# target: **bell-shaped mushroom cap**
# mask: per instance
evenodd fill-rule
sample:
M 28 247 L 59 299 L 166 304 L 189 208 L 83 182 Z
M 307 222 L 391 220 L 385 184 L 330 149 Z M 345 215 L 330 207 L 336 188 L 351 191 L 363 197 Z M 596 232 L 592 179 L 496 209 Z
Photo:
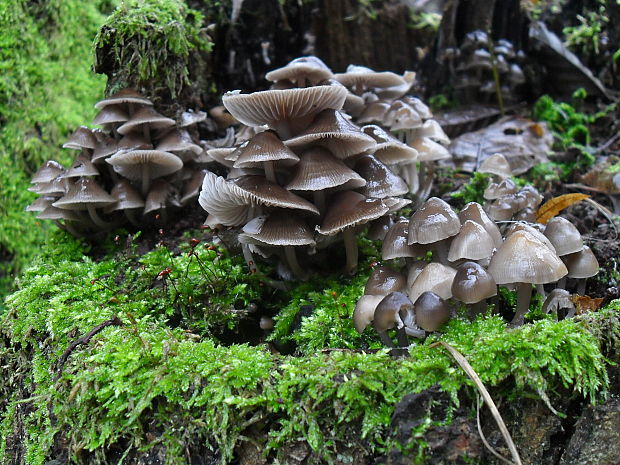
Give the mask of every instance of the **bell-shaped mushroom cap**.
M 394 224 L 388 231 L 382 243 L 382 258 L 385 260 L 404 257 L 416 257 L 423 256 L 427 253 L 425 247 L 418 244 L 407 244 L 409 220 L 403 219 Z
M 201 122 L 205 121 L 207 117 L 207 113 L 203 111 L 195 111 L 189 108 L 189 110 L 182 112 L 178 126 L 180 128 L 186 128 Z
M 402 291 L 406 286 L 406 278 L 403 274 L 385 266 L 378 266 L 372 272 L 365 286 L 364 294 L 371 295 L 387 295 L 392 292 Z
M 145 202 L 140 195 L 131 185 L 128 180 L 122 179 L 114 185 L 110 194 L 115 201 L 114 203 L 105 208 L 105 212 L 108 213 L 114 211 L 138 208 L 141 208 L 145 206 Z
M 579 232 L 573 224 L 563 217 L 557 216 L 548 221 L 545 229 L 544 234 L 554 246 L 558 256 L 562 256 L 581 251 L 583 246 L 583 241 Z
M 41 212 L 45 210 L 49 206 L 58 199 L 58 197 L 52 196 L 43 196 L 37 198 L 34 202 L 26 207 L 24 211 L 35 212 Z
M 124 103 L 130 103 L 150 106 L 152 103 L 150 100 L 144 97 L 138 92 L 134 89 L 130 88 L 126 88 L 119 91 L 107 98 L 96 103 L 95 106 L 96 109 L 101 109 L 109 105 L 114 105 Z
M 57 177 L 65 172 L 64 167 L 59 163 L 53 160 L 47 160 L 39 169 L 33 176 L 30 183 L 44 183 L 53 181 Z
M 363 295 L 357 302 L 353 315 L 353 320 L 356 330 L 361 334 L 364 330 L 373 320 L 376 307 L 383 299 L 385 295 Z
M 159 113 L 151 107 L 142 107 L 135 112 L 129 120 L 117 129 L 118 133 L 125 135 L 137 129 L 137 128 L 147 124 L 150 128 L 159 129 L 170 127 L 176 125 L 175 121 Z
M 119 150 L 118 145 L 118 141 L 112 138 L 106 138 L 98 141 L 97 145 L 91 157 L 91 163 L 101 163 L 108 157 L 114 154 Z
M 231 156 L 236 150 L 234 147 L 224 147 L 222 148 L 214 148 L 206 150 L 207 157 L 216 162 L 228 168 L 233 168 L 234 162 L 236 160 L 230 160 Z
M 373 221 L 372 222 L 369 227 L 367 235 L 370 240 L 377 241 L 377 240 L 382 241 L 384 240 L 390 228 L 393 226 L 394 222 L 390 215 L 387 215 Z
M 389 109 L 386 113 L 383 120 L 380 124 L 389 127 L 391 131 L 412 130 L 420 127 L 423 123 L 422 117 L 419 114 L 413 107 L 401 100 L 397 100 L 392 103 Z
M 493 239 L 483 226 L 471 220 L 467 220 L 462 226 L 458 234 L 454 236 L 451 242 L 448 257 L 448 261 L 455 261 L 460 259 L 479 260 L 491 257 L 495 246 Z
M 117 144 L 117 149 L 126 151 L 137 150 L 149 150 L 153 149 L 152 143 L 148 140 L 141 134 L 136 134 L 132 133 L 127 135 L 126 135 L 119 140 Z
M 60 175 L 48 182 L 42 182 L 36 183 L 31 186 L 26 190 L 33 192 L 40 195 L 63 195 L 67 192 L 69 185 L 69 180 L 65 179 L 62 175 Z
M 416 73 L 412 71 L 405 71 L 402 76 L 404 83 L 399 85 L 392 86 L 383 88 L 376 88 L 375 93 L 382 99 L 395 99 L 401 97 L 409 92 L 416 80 Z
M 505 221 L 510 220 L 513 216 L 519 209 L 517 205 L 516 206 L 514 202 L 510 202 L 506 196 L 496 199 L 487 205 L 486 210 L 489 217 L 495 221 Z
M 61 147 L 65 148 L 77 150 L 82 150 L 83 148 L 94 149 L 97 143 L 97 139 L 96 138 L 90 129 L 85 126 L 81 126 L 70 136 L 69 140 Z
M 254 202 L 269 206 L 302 210 L 318 215 L 319 213 L 318 209 L 310 202 L 269 181 L 264 176 L 249 175 L 251 176 L 243 176 L 229 180 L 249 194 Z
M 520 221 L 511 225 L 506 232 L 506 238 L 512 234 L 517 231 L 525 231 L 532 235 L 544 245 L 552 251 L 557 255 L 555 247 L 553 245 L 545 235 L 538 229 L 532 225 L 525 222 Z
M 497 199 L 505 195 L 512 194 L 516 193 L 518 189 L 515 183 L 510 178 L 505 178 L 499 183 L 491 183 L 484 191 L 483 195 L 486 200 L 490 200 Z
M 497 284 L 522 283 L 543 284 L 557 281 L 567 274 L 567 268 L 557 255 L 531 234 L 522 230 L 510 234 L 491 259 L 488 270 L 494 278 Z
M 394 197 L 388 197 L 382 199 L 385 205 L 389 208 L 388 212 L 390 213 L 395 212 L 399 210 L 412 203 L 413 200 Z
M 438 295 L 444 299 L 449 299 L 452 295 L 451 287 L 456 271 L 454 268 L 435 262 L 431 262 L 426 265 L 409 288 L 408 294 L 413 302 L 425 291 L 431 291 Z
M 364 155 L 357 160 L 354 166 L 354 170 L 363 178 L 366 180 L 366 185 L 359 189 L 360 193 L 366 196 L 376 198 L 384 198 L 389 197 L 400 196 L 410 191 L 404 180 L 395 174 L 384 164 L 371 155 Z
M 259 167 L 265 162 L 273 162 L 277 161 L 289 165 L 295 164 L 299 161 L 299 157 L 286 146 L 282 142 L 273 131 L 269 130 L 257 134 L 248 141 L 241 145 L 231 156 L 236 158 L 233 166 L 236 168 L 248 168 Z
M 307 225 L 305 221 L 293 213 L 289 212 L 285 213 L 280 211 L 272 213 L 267 217 L 259 217 L 252 220 L 243 228 L 243 232 L 247 235 L 261 243 L 276 246 L 294 246 L 315 245 L 311 228 Z
M 446 202 L 436 197 L 430 197 L 414 214 L 411 218 L 409 224 L 409 230 L 408 243 L 411 244 L 415 243 L 426 244 L 437 242 L 455 235 L 459 232 L 461 225 L 458 217 Z
M 502 236 L 495 222 L 490 219 L 479 203 L 475 202 L 468 202 L 458 215 L 462 225 L 468 220 L 473 221 L 481 225 L 493 239 L 494 245 L 496 248 L 500 246 L 503 241 Z
M 401 101 L 414 109 L 423 120 L 427 120 L 433 117 L 433 115 L 428 106 L 420 99 L 416 97 L 412 96 L 405 96 L 400 99 Z
M 534 186 L 530 185 L 527 185 L 519 190 L 517 194 L 524 196 L 526 200 L 527 207 L 534 209 L 538 207 L 542 202 L 544 198 Z
M 419 327 L 426 331 L 436 331 L 450 319 L 450 310 L 442 298 L 438 295 L 430 291 L 428 291 L 421 294 L 415 301 L 414 307 L 416 323 Z
M 315 191 L 341 186 L 347 183 L 350 188 L 358 188 L 365 185 L 366 181 L 354 171 L 345 165 L 342 161 L 335 157 L 328 151 L 319 147 L 314 147 L 307 150 L 302 153 L 300 162 L 295 166 L 291 180 L 285 187 L 290 190 Z
M 71 167 L 67 172 L 62 175 L 65 178 L 72 178 L 86 176 L 96 176 L 100 175 L 99 171 L 93 164 L 87 156 L 83 155 L 79 155 Z
M 190 178 L 184 183 L 182 196 L 180 200 L 181 204 L 184 205 L 188 204 L 189 201 L 195 197 L 198 197 L 206 172 L 206 170 L 199 170 L 194 172 Z
M 388 208 L 380 199 L 369 199 L 359 193 L 352 191 L 344 191 L 338 193 L 332 198 L 325 216 L 321 225 L 315 228 L 321 235 L 331 235 L 336 234 L 346 228 L 356 226 L 378 218 L 387 213 Z
M 408 85 L 407 81 L 402 77 L 392 72 L 378 72 L 366 67 L 353 65 L 349 65 L 345 73 L 340 73 L 334 74 L 334 79 L 355 92 L 359 94 L 368 89 L 385 88 L 403 85 Z
M 402 163 L 410 163 L 418 160 L 418 151 L 401 142 L 379 126 L 375 125 L 367 125 L 362 128 L 363 132 L 374 138 L 377 144 L 374 150 L 374 156 L 379 160 L 387 165 Z
M 179 157 L 171 153 L 157 150 L 134 150 L 126 152 L 118 152 L 114 155 L 106 159 L 107 163 L 113 166 L 114 170 L 121 175 L 131 180 L 141 180 L 145 169 L 147 171 L 149 179 L 155 179 L 175 172 L 179 170 L 183 167 L 183 162 Z
M 418 161 L 434 161 L 451 158 L 450 152 L 444 147 L 438 143 L 427 137 L 424 137 L 413 140 L 409 145 L 419 152 Z
M 266 73 L 265 79 L 274 82 L 283 80 L 287 80 L 296 83 L 301 87 L 305 86 L 308 81 L 312 86 L 320 82 L 332 78 L 333 73 L 322 60 L 314 56 L 305 56 L 294 59 L 285 66 Z
M 277 130 L 275 123 L 280 121 L 304 118 L 315 115 L 321 111 L 329 108 L 337 110 L 341 109 L 347 94 L 347 89 L 341 86 L 329 85 L 323 85 L 314 87 L 263 91 L 250 94 L 242 94 L 238 91 L 228 92 L 223 96 L 223 103 L 227 110 L 239 121 L 249 126 L 256 126 L 267 125 Z
M 115 200 L 100 186 L 91 178 L 80 178 L 70 186 L 68 192 L 60 199 L 53 203 L 53 206 L 63 209 L 76 210 L 86 210 L 90 206 L 97 208 L 106 206 L 112 204 Z
M 157 150 L 168 152 L 176 152 L 191 151 L 197 155 L 199 155 L 203 152 L 203 148 L 193 142 L 187 130 L 172 130 L 163 137 L 156 147 Z
M 379 123 L 383 122 L 389 110 L 390 110 L 391 104 L 387 102 L 383 101 L 377 101 L 371 103 L 366 106 L 357 119 L 357 124 Z
M 377 305 L 374 313 L 373 324 L 374 328 L 379 332 L 384 332 L 394 327 L 401 328 L 403 325 L 400 315 L 401 311 L 405 312 L 409 309 L 413 308 L 413 304 L 409 298 L 404 293 L 398 292 L 392 292 L 384 297 Z
M 129 118 L 128 114 L 122 109 L 120 105 L 108 105 L 101 109 L 93 121 L 92 125 L 106 125 L 116 123 L 121 123 L 127 121 Z
M 307 145 L 312 143 L 320 145 L 326 148 L 340 159 L 344 159 L 354 155 L 374 149 L 376 145 L 374 138 L 366 134 L 357 126 L 349 121 L 341 112 L 331 109 L 327 109 L 318 114 L 311 124 L 300 134 L 293 138 L 289 139 L 284 142 L 288 147 L 297 147 Z
M 568 277 L 580 279 L 594 276 L 598 273 L 599 267 L 599 263 L 589 247 L 585 245 L 583 245 L 582 249 L 578 252 L 573 253 L 563 256 L 562 259 L 568 269 Z
M 456 267 L 456 273 L 451 288 L 452 296 L 463 303 L 470 304 L 476 303 L 493 296 L 497 295 L 497 286 L 492 276 L 481 266 L 475 262 L 465 262 Z
M 502 178 L 507 178 L 512 175 L 512 171 L 508 162 L 504 156 L 500 153 L 496 153 L 485 159 L 480 165 L 477 172 L 492 174 L 498 176 Z
M 413 284 L 423 269 L 427 266 L 428 262 L 421 260 L 417 260 L 412 263 L 408 263 L 407 284 L 407 289 L 410 289 Z
M 52 205 L 49 206 L 38 215 L 37 214 L 37 219 L 61 220 L 74 221 L 80 221 L 80 217 L 73 211 L 59 208 Z
M 146 197 L 143 214 L 145 215 L 149 213 L 167 208 L 169 206 L 178 205 L 178 201 L 174 198 L 177 194 L 176 189 L 168 182 L 158 178 L 152 185 Z
M 429 119 L 422 124 L 422 126 L 418 127 L 415 131 L 415 136 L 421 138 L 429 138 L 434 141 L 442 145 L 446 146 L 450 144 L 450 140 L 444 131 L 441 126 L 437 121 L 433 119 Z

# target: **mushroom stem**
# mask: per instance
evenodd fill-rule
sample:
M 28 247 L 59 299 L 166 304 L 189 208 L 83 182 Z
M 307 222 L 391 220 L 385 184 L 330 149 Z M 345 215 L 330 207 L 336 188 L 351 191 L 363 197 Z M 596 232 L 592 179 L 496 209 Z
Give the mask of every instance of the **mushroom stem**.
M 135 209 L 126 209 L 125 208 L 124 213 L 126 217 L 131 224 L 137 228 L 140 228 L 141 226 L 137 219 L 135 215 Z
M 354 228 L 349 227 L 343 230 L 343 234 L 346 254 L 346 258 L 345 273 L 352 274 L 355 270 L 357 266 L 358 262 L 358 252 L 357 243 L 354 232 Z
M 258 272 L 258 269 L 256 265 L 251 252 L 248 244 L 242 243 L 241 246 L 243 254 L 244 257 L 249 269 L 251 274 Z
M 567 278 L 568 277 L 564 276 L 557 282 L 556 287 L 556 288 L 560 289 L 564 289 L 566 288 Z
M 150 187 L 150 177 L 149 168 L 148 164 L 144 163 L 142 166 L 142 193 L 143 197 L 146 197 Z
M 298 280 L 303 281 L 307 279 L 307 275 L 298 263 L 294 246 L 284 246 L 284 250 L 287 263 L 290 269 L 297 278 Z
M 516 283 L 517 289 L 517 299 L 516 312 L 510 324 L 512 326 L 520 326 L 524 324 L 524 315 L 528 312 L 531 299 L 532 287 L 531 283 Z
M 58 220 L 54 220 L 54 221 L 59 228 L 68 232 L 73 236 L 77 238 L 81 237 L 81 236 L 78 232 L 69 222 L 65 220 L 63 224 Z
M 112 225 L 106 222 L 100 218 L 96 211 L 95 207 L 92 205 L 88 205 L 88 212 L 91 219 L 95 225 L 103 229 L 109 229 Z
M 397 330 L 397 342 L 398 340 L 399 347 L 408 347 L 409 345 L 409 340 L 408 340 L 405 326 L 402 327 L 398 329 Z
M 382 342 L 387 346 L 391 348 L 395 348 L 396 347 L 391 339 L 387 334 L 387 331 L 377 331 Z
M 313 191 L 313 196 L 314 204 L 322 215 L 325 211 L 325 194 L 324 190 L 315 190 L 317 191 Z
M 413 328 L 405 325 L 404 329 L 406 334 L 412 337 L 420 338 L 424 338 L 426 334 L 427 333 L 423 330 L 418 328 Z
M 469 315 L 472 320 L 476 318 L 476 316 L 480 315 L 485 313 L 488 307 L 486 300 L 487 299 L 484 299 L 471 305 L 469 312 Z
M 541 295 L 544 300 L 546 297 L 546 293 L 543 284 L 537 284 L 536 287 L 537 293 Z
M 432 188 L 433 183 L 434 165 L 432 161 L 423 161 L 420 163 L 419 180 L 419 186 L 418 191 L 416 196 L 418 202 L 424 202 L 428 197 Z
M 265 161 L 263 166 L 264 168 L 266 179 L 276 184 L 277 184 L 277 180 L 275 170 L 274 162 L 272 161 Z
M 577 294 L 582 296 L 585 295 L 586 287 L 586 278 L 582 278 L 577 280 L 577 287 L 576 292 Z

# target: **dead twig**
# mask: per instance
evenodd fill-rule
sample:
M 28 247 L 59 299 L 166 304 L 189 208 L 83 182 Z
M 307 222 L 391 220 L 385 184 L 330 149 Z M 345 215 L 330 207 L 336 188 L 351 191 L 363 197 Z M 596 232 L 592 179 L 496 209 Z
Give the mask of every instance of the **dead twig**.
M 56 375 L 53 381 L 57 381 L 61 375 L 65 364 L 68 358 L 71 354 L 79 345 L 88 344 L 93 337 L 105 328 L 109 326 L 120 326 L 124 323 L 116 316 L 101 323 L 93 328 L 85 335 L 73 341 L 62 354 L 57 363 Z
M 507 444 L 512 456 L 514 465 L 522 465 L 520 457 L 515 445 L 505 424 L 498 410 L 489 393 L 479 377 L 464 356 L 453 347 L 447 343 L 442 341 L 438 341 L 429 346 L 432 347 L 442 346 L 447 349 L 454 359 L 474 383 L 482 396 L 497 424 L 503 437 Z M 503 459 L 507 462 L 510 463 L 507 459 Z

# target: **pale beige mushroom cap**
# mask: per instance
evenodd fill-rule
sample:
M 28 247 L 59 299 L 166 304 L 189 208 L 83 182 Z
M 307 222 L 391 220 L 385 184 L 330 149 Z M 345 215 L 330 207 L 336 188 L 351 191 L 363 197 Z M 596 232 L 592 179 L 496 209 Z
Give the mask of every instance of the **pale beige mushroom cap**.
M 480 165 L 477 172 L 492 174 L 498 176 L 502 178 L 506 178 L 512 175 L 512 170 L 506 158 L 500 153 L 496 153 L 485 159 Z
M 411 218 L 409 224 L 409 232 L 408 243 L 412 244 L 414 243 L 427 244 L 436 242 L 458 234 L 460 230 L 461 225 L 458 217 L 446 202 L 436 197 L 430 197 L 414 214 Z
M 456 271 L 454 268 L 435 262 L 431 262 L 426 265 L 418 275 L 409 288 L 408 293 L 410 299 L 415 302 L 422 293 L 429 291 L 435 293 L 443 299 L 449 299 L 452 295 L 451 287 Z
M 299 163 L 295 166 L 291 180 L 285 187 L 290 190 L 315 191 L 341 186 L 346 183 L 352 188 L 358 188 L 363 186 L 367 183 L 359 174 L 348 167 L 340 160 L 334 156 L 328 151 L 319 147 L 315 147 L 309 149 L 302 153 Z
M 120 90 L 111 96 L 96 103 L 95 106 L 96 109 L 101 109 L 109 105 L 112 105 L 124 103 L 128 103 L 152 106 L 152 102 L 148 99 L 144 97 L 138 92 L 134 89 L 130 88 Z
M 174 120 L 166 117 L 155 110 L 152 107 L 146 106 L 137 110 L 131 118 L 117 129 L 118 133 L 125 135 L 130 133 L 138 128 L 148 124 L 149 128 L 161 129 L 173 126 L 176 124 Z
M 297 58 L 293 60 L 283 67 L 271 71 L 265 74 L 265 79 L 274 82 L 283 80 L 287 80 L 299 84 L 301 80 L 308 81 L 313 85 L 321 81 L 329 79 L 333 77 L 333 73 L 322 60 L 314 56 L 306 56 Z
M 373 320 L 376 307 L 382 301 L 384 297 L 383 295 L 363 295 L 356 304 L 353 317 L 354 326 L 360 335 L 364 330 Z
M 244 226 L 243 231 L 246 235 L 264 244 L 275 246 L 303 246 L 307 245 L 312 246 L 316 244 L 311 229 L 303 219 L 291 212 L 284 213 L 280 211 L 272 213 L 267 217 L 258 217 L 253 219 Z
M 480 260 L 491 257 L 495 246 L 493 239 L 489 233 L 479 224 L 468 219 L 462 226 L 458 234 L 452 238 L 448 256 L 448 260 L 452 262 L 461 259 L 476 260 Z

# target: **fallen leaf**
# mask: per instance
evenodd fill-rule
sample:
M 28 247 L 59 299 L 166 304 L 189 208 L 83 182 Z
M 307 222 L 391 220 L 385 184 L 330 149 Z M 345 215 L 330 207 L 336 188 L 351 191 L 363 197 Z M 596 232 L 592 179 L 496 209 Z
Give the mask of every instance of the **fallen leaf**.
M 583 296 L 575 294 L 576 295 L 571 296 L 571 300 L 576 308 L 576 314 L 582 314 L 595 311 L 599 309 L 604 299 L 602 298 L 592 298 L 588 296 Z
M 589 195 L 578 193 L 573 193 L 569 194 L 565 194 L 551 199 L 543 204 L 538 210 L 536 214 L 536 220 L 538 223 L 545 224 L 552 218 L 558 214 L 564 209 L 582 200 L 589 198 Z

